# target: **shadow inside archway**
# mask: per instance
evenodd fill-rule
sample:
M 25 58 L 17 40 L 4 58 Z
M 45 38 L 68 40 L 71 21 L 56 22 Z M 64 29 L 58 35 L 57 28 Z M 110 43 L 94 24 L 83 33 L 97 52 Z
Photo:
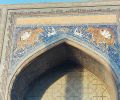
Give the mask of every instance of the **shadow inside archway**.
M 84 84 L 83 82 L 84 77 L 84 68 L 88 70 L 92 73 L 97 77 L 101 79 L 103 82 L 107 84 L 106 79 L 110 79 L 112 83 L 113 81 L 113 79 L 108 75 L 112 73 L 107 72 L 107 71 L 104 66 L 98 61 L 100 60 L 96 60 L 89 55 L 85 53 L 86 52 L 80 50 L 65 43 L 64 43 L 52 48 L 36 58 L 32 61 L 26 66 L 24 68 L 19 74 L 13 84 L 13 86 L 11 92 L 11 100 L 87 100 L 82 98 L 83 94 L 81 96 L 81 91 L 85 91 L 83 90 L 81 90 Z M 55 89 L 53 88 L 52 90 L 52 86 L 56 85 Z M 91 93 L 91 95 L 93 91 L 90 91 Z M 88 82 L 86 81 L 84 81 L 84 82 Z M 102 95 L 98 96 L 99 97 Z M 107 73 L 107 77 L 106 75 Z
M 28 89 L 28 94 L 26 94 L 25 99 L 26 100 L 48 100 L 46 99 L 50 100 L 48 99 L 51 98 L 55 100 L 56 97 L 56 100 L 63 100 L 62 98 L 64 97 L 64 100 L 69 100 L 67 97 L 67 93 L 71 92 L 70 91 L 69 89 L 68 91 L 67 84 L 70 88 L 72 84 L 70 83 L 69 82 L 69 78 L 73 78 L 73 76 L 69 77 L 68 73 L 70 73 L 74 71 L 72 70 L 78 69 L 76 64 L 75 63 L 70 61 L 66 61 L 66 62 L 53 69 L 48 71 L 41 76 L 35 81 L 37 82 L 33 82 L 30 86 L 29 91 Z M 66 75 L 67 75 L 66 78 L 66 82 L 64 79 L 58 80 L 61 78 L 65 76 Z M 56 83 L 55 84 L 57 85 L 52 87 L 51 86 L 52 84 Z M 74 79 L 78 82 L 79 80 Z M 45 93 L 47 92 L 47 89 L 49 93 Z M 82 85 L 81 83 L 78 84 Z M 58 81 L 60 82 L 55 82 L 57 81 Z M 65 91 L 62 90 L 66 89 L 65 90 Z M 46 94 L 45 96 L 43 95 Z M 74 78 L 76 78 L 75 76 Z M 81 69 L 82 71 L 82 68 Z M 80 97 L 80 94 L 79 95 Z

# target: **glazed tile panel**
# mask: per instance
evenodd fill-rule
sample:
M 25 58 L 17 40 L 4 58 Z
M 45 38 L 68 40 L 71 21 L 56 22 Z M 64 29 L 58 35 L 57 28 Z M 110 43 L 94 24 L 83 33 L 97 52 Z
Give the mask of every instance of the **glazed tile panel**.
M 85 46 L 87 46 L 92 49 L 98 52 L 106 58 L 111 60 L 112 62 L 116 64 L 120 67 L 120 58 L 118 38 L 117 39 L 118 35 L 117 31 L 118 29 L 118 25 L 116 24 L 75 24 L 72 25 L 27 25 L 17 26 L 14 31 L 13 34 L 13 44 L 11 58 L 11 69 L 15 67 L 18 63 L 22 61 L 22 59 L 29 55 L 30 54 L 44 45 L 47 47 L 49 45 L 63 39 L 69 39 L 81 43 Z

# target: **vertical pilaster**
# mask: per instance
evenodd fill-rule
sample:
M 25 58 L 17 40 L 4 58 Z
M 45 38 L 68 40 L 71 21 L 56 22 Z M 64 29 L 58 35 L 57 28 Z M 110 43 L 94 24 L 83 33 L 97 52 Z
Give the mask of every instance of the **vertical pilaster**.
M 118 11 L 116 16 L 117 18 L 118 30 L 118 36 L 117 39 L 118 37 L 118 42 L 120 45 L 120 11 Z
M 3 63 L 4 59 L 3 61 L 4 56 L 3 58 L 4 54 L 3 51 L 4 53 L 3 49 L 4 43 L 5 33 L 6 25 L 7 13 L 7 9 L 6 8 L 2 8 L 1 10 L 0 17 L 1 18 L 0 23 L 0 97 L 1 95 L 0 100 L 5 100 L 5 89 L 3 83 L 7 81 L 3 79 L 6 79 L 6 73 L 4 73 L 5 71 L 5 67 Z
M 1 61 L 2 55 L 3 45 L 4 37 L 6 24 L 7 14 L 7 9 L 6 8 L 2 8 L 1 10 L 0 17 L 1 18 L 0 21 L 0 63 Z

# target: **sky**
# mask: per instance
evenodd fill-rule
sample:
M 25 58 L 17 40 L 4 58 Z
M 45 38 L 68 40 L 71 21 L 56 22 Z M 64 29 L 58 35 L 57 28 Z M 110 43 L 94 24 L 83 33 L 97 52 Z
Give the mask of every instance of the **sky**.
M 0 0 L 0 4 L 17 4 L 30 3 L 42 3 L 55 2 L 84 2 L 91 1 L 89 0 Z M 94 0 L 91 0 L 92 1 Z

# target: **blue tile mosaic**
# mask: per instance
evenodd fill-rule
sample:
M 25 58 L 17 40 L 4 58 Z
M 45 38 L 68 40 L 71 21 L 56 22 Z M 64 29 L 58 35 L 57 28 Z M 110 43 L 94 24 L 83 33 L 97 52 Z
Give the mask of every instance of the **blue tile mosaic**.
M 13 46 L 11 58 L 11 65 L 15 65 L 17 64 L 24 58 L 30 54 L 34 51 L 41 47 L 42 45 L 46 45 L 46 46 L 50 45 L 50 44 L 61 40 L 65 38 L 66 39 L 70 38 L 74 41 L 76 41 L 82 43 L 84 44 L 82 45 L 86 45 L 92 49 L 98 52 L 102 55 L 107 59 L 109 58 L 109 59 L 115 63 L 120 67 L 120 49 L 119 51 L 120 45 L 118 41 L 118 31 L 117 33 L 118 25 L 116 24 L 80 24 L 74 25 L 74 24 L 72 25 L 31 25 L 17 26 L 14 31 L 13 36 Z

